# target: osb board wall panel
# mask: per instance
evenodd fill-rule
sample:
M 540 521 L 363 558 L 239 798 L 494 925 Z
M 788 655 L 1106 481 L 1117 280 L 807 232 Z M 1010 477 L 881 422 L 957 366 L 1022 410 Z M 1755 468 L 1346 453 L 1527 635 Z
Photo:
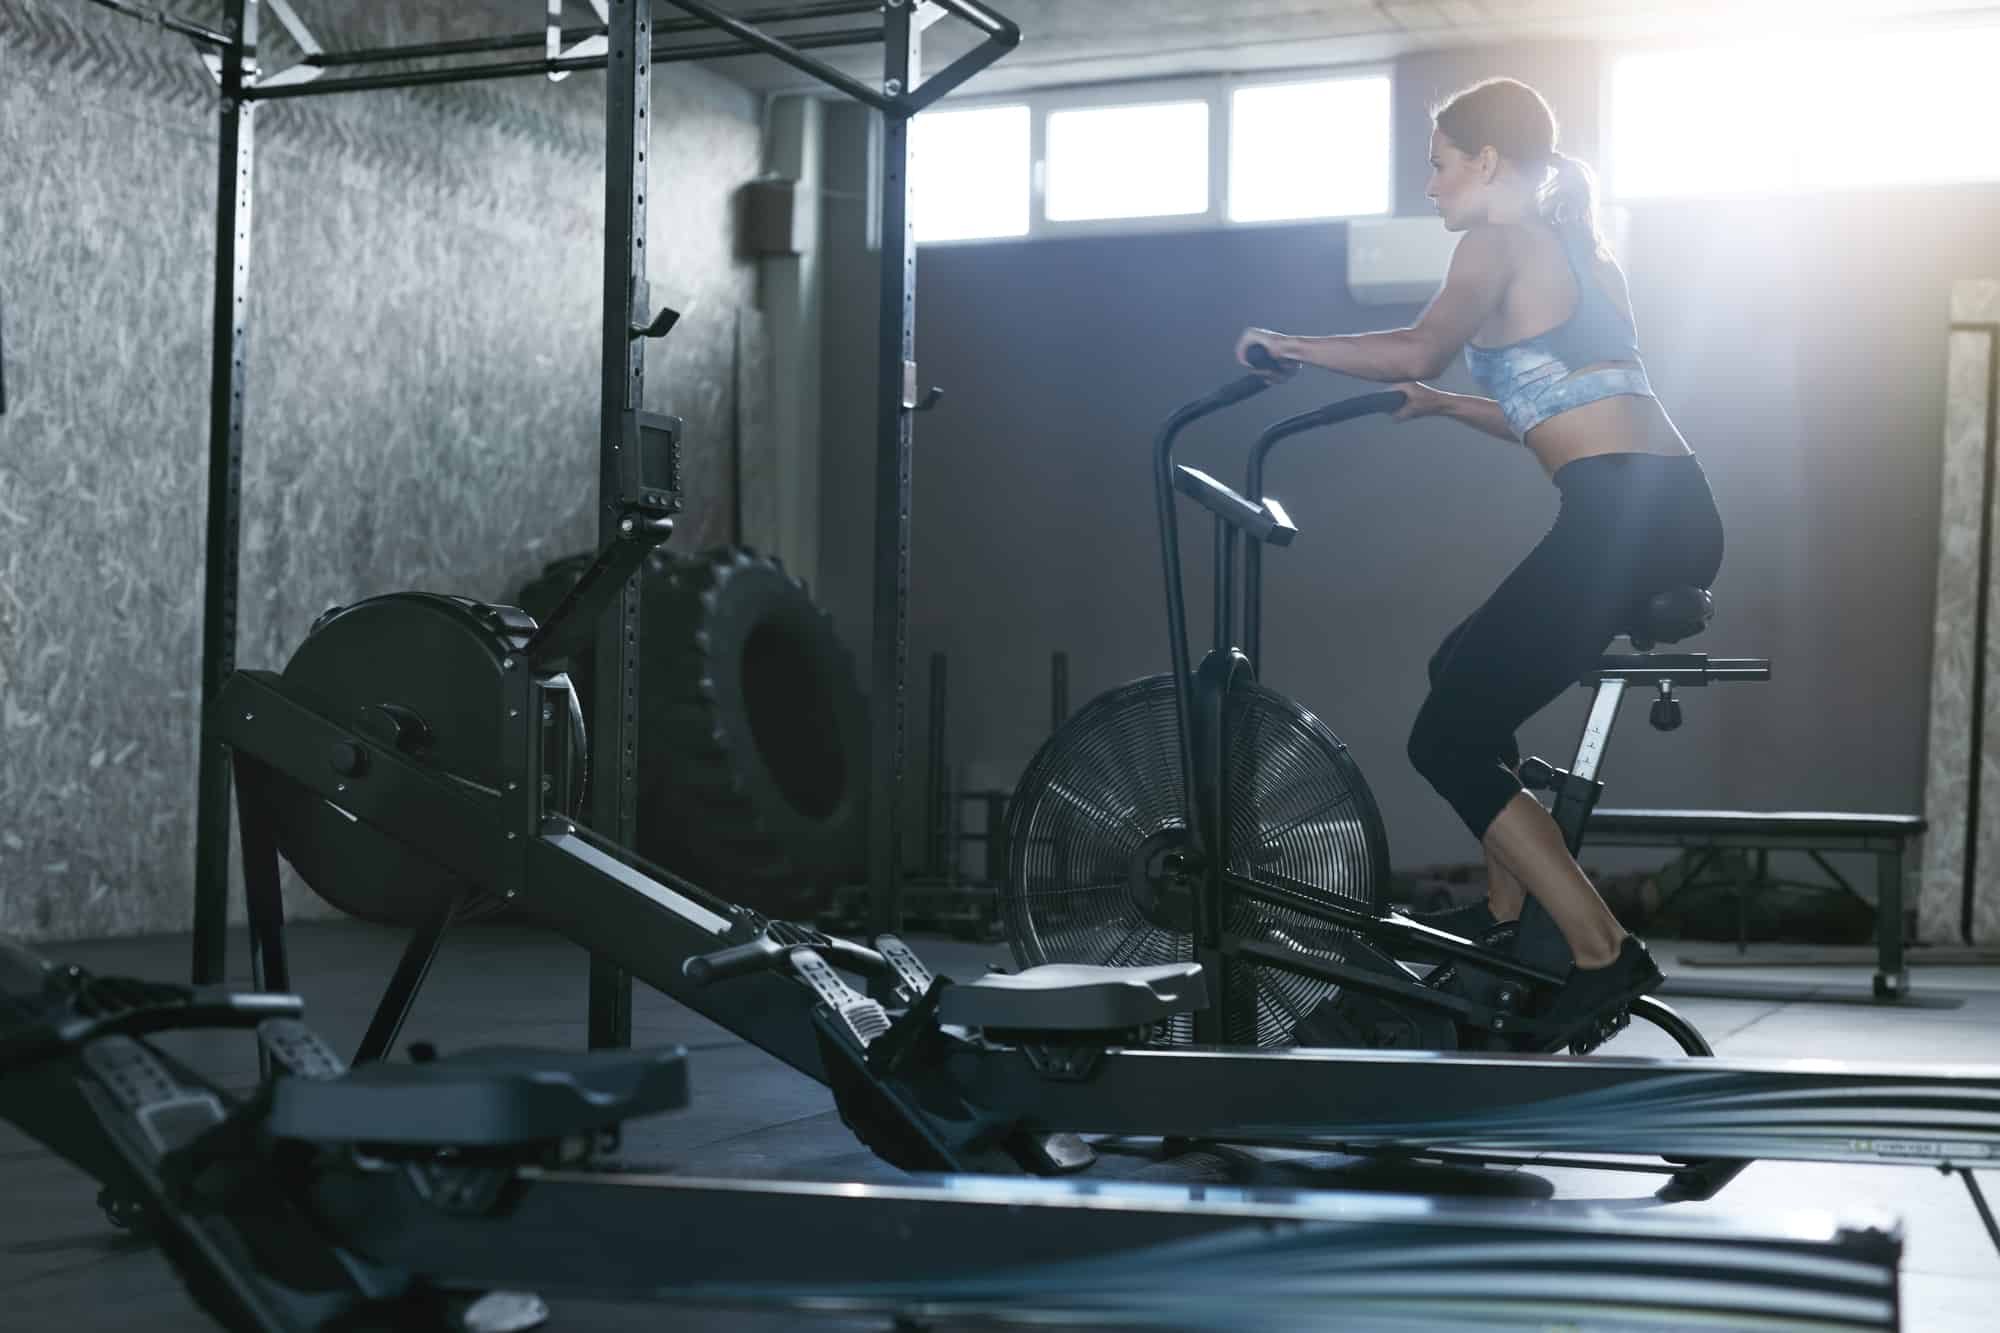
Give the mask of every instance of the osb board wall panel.
M 190 924 L 217 126 L 214 90 L 184 39 L 76 0 L 0 0 L 0 281 L 9 410 L 0 420 L 0 930 L 50 939 L 185 928 Z M 538 79 L 266 104 L 258 108 L 247 387 L 239 663 L 276 669 L 325 606 L 406 587 L 504 599 L 547 558 L 594 544 L 603 188 L 603 81 L 580 74 L 557 86 Z M 754 95 L 684 64 L 656 77 L 649 244 L 653 297 L 684 312 L 679 328 L 649 354 L 647 408 L 685 416 L 687 510 L 674 546 L 691 549 L 730 537 L 737 309 L 754 298 L 754 266 L 735 253 L 733 195 L 759 166 L 761 109 Z M 529 5 L 450 5 L 441 0 L 296 5 L 327 46 L 422 41 L 533 27 Z M 287 63 L 287 45 L 266 14 L 267 64 Z M 291 885 L 287 907 L 302 916 L 326 910 Z M 181 8 L 220 23 L 219 4 Z
M 1994 333 L 1977 325 L 2000 325 L 2000 280 L 1966 280 L 1954 285 L 1951 314 L 1955 324 L 1974 326 L 1951 331 L 1942 467 L 1938 569 L 1926 781 L 1927 834 L 1918 903 L 1920 939 L 1930 942 L 2000 942 L 2000 746 L 2000 581 L 1987 569 L 1986 642 L 1978 642 L 1982 516 L 1990 530 L 2000 531 L 2000 513 L 1982 514 L 1992 450 L 1989 369 Z M 1976 861 L 1967 923 L 1967 846 Z M 1980 771 L 1978 809 L 1972 808 L 1974 755 Z M 1975 716 L 1975 696 L 1982 700 L 1981 716 Z

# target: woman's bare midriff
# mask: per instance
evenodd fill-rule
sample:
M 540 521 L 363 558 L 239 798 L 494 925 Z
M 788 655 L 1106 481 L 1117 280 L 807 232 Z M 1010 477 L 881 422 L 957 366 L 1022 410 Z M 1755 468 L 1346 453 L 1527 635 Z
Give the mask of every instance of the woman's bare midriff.
M 1523 441 L 1551 477 L 1561 466 L 1576 459 L 1604 454 L 1636 452 L 1674 457 L 1685 456 L 1692 452 L 1656 398 L 1619 394 L 1570 409 L 1532 428 Z M 1627 362 L 1609 362 L 1583 367 L 1572 374 L 1631 365 Z

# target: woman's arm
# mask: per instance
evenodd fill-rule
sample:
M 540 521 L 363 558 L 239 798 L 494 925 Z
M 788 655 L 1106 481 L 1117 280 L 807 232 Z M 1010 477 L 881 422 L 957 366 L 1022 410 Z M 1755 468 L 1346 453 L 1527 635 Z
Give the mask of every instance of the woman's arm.
M 1442 391 L 1420 383 L 1406 382 L 1393 387 L 1405 395 L 1406 405 L 1392 414 L 1392 420 L 1402 422 L 1428 416 L 1445 416 L 1510 443 L 1521 443 L 1496 400 Z
M 1439 392 L 1445 401 L 1439 409 L 1439 415 L 1447 416 L 1479 431 L 1510 443 L 1521 443 L 1521 439 L 1508 421 L 1496 400 L 1477 396 Z
M 1247 349 L 1252 343 L 1265 345 L 1275 358 L 1309 364 L 1362 379 L 1384 382 L 1421 380 L 1444 372 L 1464 345 L 1498 307 L 1508 282 L 1509 268 L 1504 238 L 1497 228 L 1481 226 L 1467 232 L 1456 247 L 1446 281 L 1417 324 L 1406 328 L 1368 334 L 1298 337 L 1252 328 L 1240 336 L 1236 357 L 1247 365 Z

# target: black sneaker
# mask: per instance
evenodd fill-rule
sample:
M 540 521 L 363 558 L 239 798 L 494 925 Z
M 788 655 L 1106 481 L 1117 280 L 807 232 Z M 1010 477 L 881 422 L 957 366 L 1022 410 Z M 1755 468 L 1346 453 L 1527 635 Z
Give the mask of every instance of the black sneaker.
M 1435 929 L 1473 941 L 1498 923 L 1487 902 L 1483 899 L 1472 903 L 1438 911 L 1422 912 L 1398 911 L 1401 915 Z
M 1645 945 L 1635 937 L 1627 935 L 1615 961 L 1601 969 L 1572 968 L 1564 986 L 1546 1012 L 1536 1018 L 1544 1034 L 1541 1049 L 1546 1052 L 1566 1048 L 1573 1054 L 1589 1053 L 1627 1025 L 1631 1002 L 1658 988 L 1665 979 Z

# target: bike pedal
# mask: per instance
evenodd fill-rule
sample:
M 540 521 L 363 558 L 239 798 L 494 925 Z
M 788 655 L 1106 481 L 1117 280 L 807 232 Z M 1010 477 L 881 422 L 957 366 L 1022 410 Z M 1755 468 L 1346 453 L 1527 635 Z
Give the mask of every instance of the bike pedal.
M 1630 1009 L 1621 1009 L 1615 1013 L 1592 1024 L 1582 1033 L 1572 1039 L 1568 1047 L 1570 1054 L 1581 1055 L 1590 1053 L 1628 1026 L 1630 1021 Z

